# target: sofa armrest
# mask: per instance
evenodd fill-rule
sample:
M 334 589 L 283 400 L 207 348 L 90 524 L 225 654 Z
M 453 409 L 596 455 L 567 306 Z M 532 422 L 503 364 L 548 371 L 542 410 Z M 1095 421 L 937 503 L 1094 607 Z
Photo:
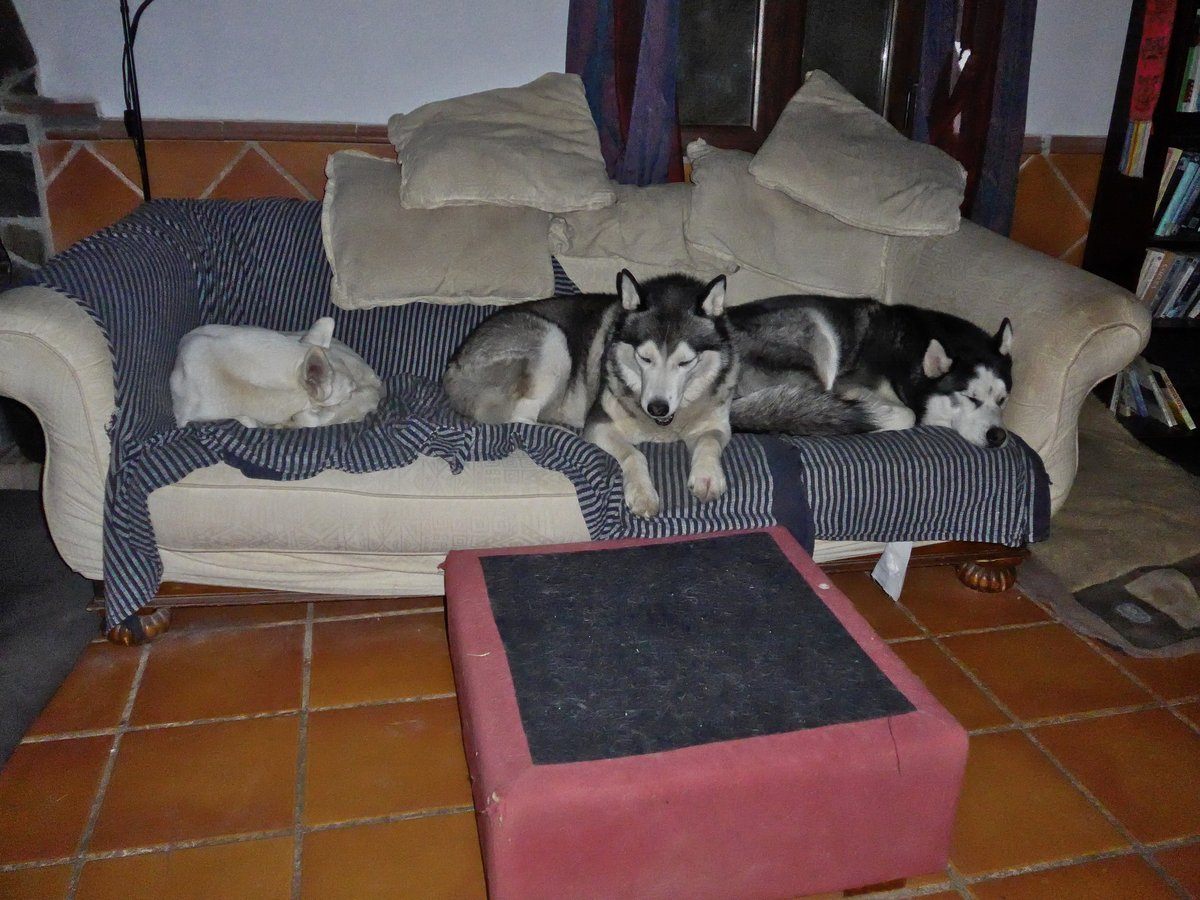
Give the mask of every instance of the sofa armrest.
M 47 455 L 43 478 L 43 499 L 48 522 L 58 550 L 72 568 L 89 578 L 102 578 L 102 514 L 110 445 L 105 429 L 114 411 L 113 369 L 108 344 L 98 326 L 77 303 L 61 293 L 42 286 L 16 288 L 0 295 L 0 394 L 26 404 L 37 416 L 46 435 Z
M 1127 290 L 965 221 L 958 232 L 943 237 L 896 241 L 888 279 L 887 301 L 927 307 L 961 315 L 993 333 L 1007 316 L 1013 324 L 1013 390 L 1005 412 L 1006 424 L 1040 454 L 1051 479 L 1051 508 L 1057 510 L 1067 495 L 1077 468 L 1077 423 L 1081 405 L 1094 384 L 1124 368 L 1144 346 L 1150 334 L 1150 315 Z

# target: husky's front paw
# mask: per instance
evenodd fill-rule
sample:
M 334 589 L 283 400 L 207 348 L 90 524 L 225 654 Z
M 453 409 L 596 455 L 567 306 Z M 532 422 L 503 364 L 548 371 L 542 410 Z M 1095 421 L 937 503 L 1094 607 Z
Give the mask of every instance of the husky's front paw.
M 639 484 L 627 481 L 624 492 L 625 503 L 635 515 L 646 518 L 654 516 L 660 511 L 661 503 L 657 491 L 649 484 Z
M 698 500 L 705 502 L 717 499 L 726 492 L 727 484 L 723 471 L 719 465 L 711 468 L 693 468 L 689 476 L 688 487 L 691 492 Z

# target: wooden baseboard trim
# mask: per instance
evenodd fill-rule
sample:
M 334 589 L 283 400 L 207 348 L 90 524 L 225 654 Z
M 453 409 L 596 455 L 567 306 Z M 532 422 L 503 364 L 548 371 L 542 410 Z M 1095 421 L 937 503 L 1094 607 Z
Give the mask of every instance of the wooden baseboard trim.
M 977 562 L 1018 564 L 1030 555 L 1027 547 L 1011 547 L 994 543 L 955 541 L 935 544 L 914 548 L 909 563 L 910 567 L 926 567 Z M 821 569 L 828 573 L 867 571 L 873 568 L 879 558 L 879 553 L 818 563 Z
M 354 143 L 388 143 L 386 125 L 376 125 L 349 123 L 308 123 L 271 121 L 146 119 L 143 124 L 147 140 L 275 141 Z M 117 119 L 104 118 L 81 124 L 46 122 L 46 138 L 54 140 L 118 140 L 127 138 L 123 122 Z

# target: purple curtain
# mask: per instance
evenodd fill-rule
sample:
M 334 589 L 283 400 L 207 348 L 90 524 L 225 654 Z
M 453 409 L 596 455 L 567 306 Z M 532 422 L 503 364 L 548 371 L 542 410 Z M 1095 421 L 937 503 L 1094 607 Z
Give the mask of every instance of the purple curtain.
M 976 187 L 970 207 L 963 213 L 973 221 L 1006 236 L 1010 230 L 1015 202 L 1019 164 L 1024 134 L 1036 0 L 975 0 L 979 5 L 1001 3 L 1003 8 L 990 117 L 981 156 L 975 159 L 959 159 L 969 167 L 975 166 Z M 953 54 L 960 9 L 965 0 L 926 0 L 921 62 L 913 129 L 913 139 L 930 141 L 929 117 L 937 99 L 938 82 L 948 59 Z
M 642 185 L 682 180 L 682 153 L 676 107 L 675 89 L 678 48 L 680 0 L 570 0 L 565 71 L 581 75 L 598 132 L 609 176 L 622 183 Z

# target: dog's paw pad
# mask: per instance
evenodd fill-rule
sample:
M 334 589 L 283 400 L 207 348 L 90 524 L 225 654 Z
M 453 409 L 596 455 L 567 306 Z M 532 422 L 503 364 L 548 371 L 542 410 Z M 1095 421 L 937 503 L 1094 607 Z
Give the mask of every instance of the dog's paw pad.
M 628 486 L 625 491 L 625 501 L 627 506 L 635 515 L 646 518 L 656 515 L 660 510 L 661 502 L 658 494 L 652 487 Z
M 689 478 L 688 487 L 692 494 L 699 500 L 703 502 L 717 499 L 725 493 L 727 484 L 723 471 L 718 470 L 714 472 L 693 473 Z

